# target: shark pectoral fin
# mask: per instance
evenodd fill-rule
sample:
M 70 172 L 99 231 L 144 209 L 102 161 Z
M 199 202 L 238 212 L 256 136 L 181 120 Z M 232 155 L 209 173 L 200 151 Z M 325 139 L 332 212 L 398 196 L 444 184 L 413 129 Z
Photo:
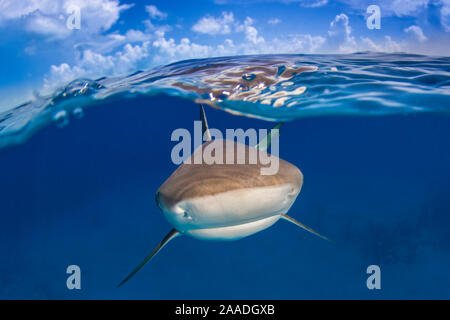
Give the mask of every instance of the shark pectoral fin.
M 202 134 L 204 141 L 211 141 L 212 139 L 209 129 L 205 113 L 204 109 L 202 104 L 200 104 L 200 117 L 202 124 Z
M 172 229 L 164 238 L 153 250 L 132 272 L 117 286 L 119 287 L 121 286 L 135 275 L 140 269 L 170 241 L 180 235 L 181 235 L 181 233 L 175 229 Z
M 267 150 L 271 144 L 272 138 L 272 137 L 277 136 L 279 136 L 279 130 L 283 122 L 280 122 L 274 126 L 270 131 L 263 139 L 261 142 L 254 147 L 256 148 L 263 151 L 267 151 Z
M 322 235 L 318 233 L 312 229 L 303 224 L 291 217 L 286 214 L 282 214 L 281 217 L 282 218 L 290 222 L 307 231 L 323 239 L 334 243 L 335 242 Z

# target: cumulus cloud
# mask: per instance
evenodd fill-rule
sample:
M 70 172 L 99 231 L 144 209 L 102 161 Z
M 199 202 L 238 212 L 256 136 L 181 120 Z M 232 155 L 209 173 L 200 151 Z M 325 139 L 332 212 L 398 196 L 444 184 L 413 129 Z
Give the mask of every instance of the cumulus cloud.
M 53 17 L 44 15 L 39 10 L 26 17 L 24 25 L 27 31 L 49 37 L 55 39 L 65 38 L 71 34 L 72 30 L 68 28 L 64 25 L 64 21 L 58 20 Z
M 178 39 L 169 36 L 170 26 L 159 24 L 155 21 L 166 19 L 168 15 L 152 5 L 145 6 L 149 17 L 139 29 L 129 29 L 121 33 L 117 31 L 105 33 L 119 18 L 121 11 L 130 7 L 113 0 L 94 0 L 90 1 L 78 0 L 80 4 L 88 5 L 102 12 L 97 14 L 97 18 L 83 16 L 83 26 L 92 31 L 81 38 L 67 37 L 71 31 L 59 25 L 58 11 L 45 0 L 41 0 L 39 6 L 24 6 L 23 3 L 27 2 L 34 5 L 36 1 L 26 0 L 14 6 L 15 10 L 4 12 L 0 11 L 0 21 L 25 15 L 29 30 L 40 30 L 42 35 L 44 31 L 51 36 L 65 39 L 63 43 L 68 47 L 72 44 L 74 58 L 64 63 L 52 65 L 44 80 L 45 88 L 50 89 L 78 78 L 92 78 L 124 74 L 180 60 L 218 56 L 247 54 L 292 53 L 349 52 L 365 50 L 391 52 L 400 51 L 404 47 L 389 37 L 376 42 L 368 38 L 356 39 L 352 32 L 349 19 L 346 14 L 339 14 L 330 23 L 327 35 L 316 35 L 299 33 L 285 34 L 266 40 L 258 28 L 254 19 L 248 16 L 242 21 L 237 20 L 232 12 L 224 12 L 219 16 L 208 15 L 201 18 L 192 26 L 192 30 L 202 35 L 230 35 L 220 43 L 212 45 L 208 42 L 202 42 L 197 37 L 195 41 L 185 36 Z M 418 26 L 412 26 L 404 30 L 420 39 L 427 39 Z M 26 50 L 28 55 L 34 54 L 39 49 L 34 45 Z M 272 26 L 281 22 L 278 17 L 268 21 Z M 0 6 L 11 5 L 9 1 L 0 2 Z M 69 1 L 59 0 L 60 6 L 69 3 Z
M 309 34 L 295 34 L 289 36 L 285 39 L 281 40 L 277 39 L 274 39 L 273 44 L 273 48 L 270 48 L 270 50 L 274 50 L 280 53 L 315 53 L 321 48 L 322 48 L 326 41 L 326 38 L 321 36 L 313 36 Z
M 413 25 L 409 27 L 404 29 L 405 32 L 413 35 L 419 42 L 423 42 L 427 40 L 427 38 L 424 34 L 422 29 L 419 27 L 415 25 Z
M 400 17 L 403 16 L 415 16 L 421 11 L 428 6 L 430 0 L 396 0 L 392 1 L 387 1 L 383 2 L 388 12 L 392 11 L 396 15 Z
M 258 35 L 258 31 L 253 25 L 254 21 L 251 17 L 247 17 L 244 22 L 244 24 L 238 27 L 237 31 L 243 30 L 245 34 L 246 39 L 252 43 L 256 45 L 259 44 L 264 43 L 264 38 Z
M 134 30 L 123 35 L 115 34 L 110 41 L 116 41 L 115 45 L 123 44 L 121 49 L 106 53 L 102 53 L 90 48 L 83 49 L 77 60 L 73 64 L 65 63 L 51 66 L 50 70 L 45 78 L 45 87 L 48 91 L 62 84 L 78 78 L 89 78 L 93 79 L 101 76 L 105 76 L 130 73 L 138 69 L 146 69 L 156 65 L 160 65 L 186 59 L 245 54 L 284 53 L 313 53 L 325 43 L 325 38 L 320 36 L 312 36 L 308 34 L 294 34 L 281 39 L 276 38 L 268 44 L 258 33 L 251 18 L 247 18 L 239 27 L 236 32 L 243 32 L 246 41 L 236 44 L 230 39 L 226 39 L 221 43 L 215 46 L 196 43 L 186 37 L 182 38 L 178 41 L 170 37 L 162 30 L 157 30 L 150 35 Z M 131 39 L 142 41 L 135 44 L 128 43 Z
M 395 41 L 389 36 L 385 36 L 384 41 L 377 43 L 376 43 L 372 40 L 369 38 L 365 37 L 361 37 L 362 43 L 359 48 L 359 50 L 378 52 L 385 52 L 390 53 L 399 52 L 403 51 L 403 45 Z
M 161 11 L 154 5 L 147 5 L 145 8 L 146 12 L 149 14 L 150 18 L 154 19 L 158 19 L 162 20 L 167 18 L 167 13 Z
M 109 30 L 112 25 L 116 23 L 122 11 L 131 7 L 133 5 L 120 5 L 118 0 L 35 0 L 4 0 L 0 2 L 0 23 L 7 22 L 13 20 L 21 20 L 27 32 L 48 36 L 52 39 L 58 39 L 67 37 L 75 31 L 67 28 L 66 21 L 70 13 L 69 9 L 74 5 L 80 9 L 81 15 L 81 26 L 83 34 L 97 34 Z
M 450 0 L 443 0 L 442 2 L 442 6 L 440 11 L 441 23 L 444 28 L 446 32 L 450 32 Z
M 255 45 L 261 44 L 265 41 L 263 37 L 259 35 L 258 31 L 254 25 L 254 20 L 250 17 L 246 17 L 243 23 L 235 20 L 232 12 L 223 12 L 221 17 L 215 18 L 217 17 L 208 16 L 201 18 L 192 28 L 193 31 L 200 33 L 212 35 L 224 34 L 228 34 L 232 32 L 240 32 L 244 33 L 246 40 Z
M 353 9 L 356 14 L 362 14 L 367 15 L 366 10 L 369 5 L 377 4 L 380 8 L 382 17 L 396 16 L 397 17 L 417 17 L 426 10 L 434 10 L 435 7 L 440 12 L 440 22 L 446 32 L 450 32 L 450 0 L 378 0 L 374 2 L 373 0 L 338 0 L 352 9 Z
M 200 20 L 195 26 L 205 34 L 223 34 L 224 26 L 228 26 L 229 33 L 242 34 L 243 40 L 236 42 L 228 38 L 218 45 L 197 43 L 186 37 L 177 40 L 167 35 L 167 31 L 163 28 L 154 28 L 150 31 L 129 30 L 123 34 L 114 33 L 107 36 L 104 45 L 97 43 L 91 48 L 86 44 L 79 47 L 80 53 L 76 61 L 71 64 L 67 63 L 52 66 L 45 80 L 46 86 L 51 87 L 81 77 L 93 78 L 104 76 L 121 74 L 186 59 L 246 54 L 290 53 L 345 52 L 365 50 L 391 52 L 400 51 L 402 46 L 389 37 L 385 37 L 384 41 L 376 43 L 368 38 L 364 38 L 358 43 L 353 35 L 348 16 L 344 14 L 337 15 L 330 24 L 328 35 L 324 36 L 299 33 L 279 36 L 267 42 L 257 29 L 253 19 L 249 16 L 242 22 L 235 20 L 233 12 L 224 13 L 218 18 L 206 17 Z M 207 18 L 211 18 L 220 25 L 220 29 L 212 24 L 207 25 L 205 21 L 212 22 Z
M 186 37 L 181 39 L 178 44 L 173 38 L 166 39 L 165 33 L 161 31 L 156 31 L 156 40 L 152 43 L 153 48 L 158 49 L 153 58 L 155 62 L 160 63 L 165 63 L 169 62 L 183 59 L 196 58 L 201 58 L 209 56 L 212 52 L 212 47 L 207 45 L 202 45 L 193 43 Z
M 81 57 L 72 66 L 67 63 L 63 63 L 59 65 L 52 65 L 49 72 L 44 79 L 44 88 L 51 89 L 63 83 L 66 83 L 77 78 L 94 78 L 107 75 L 122 74 L 133 71 L 139 68 L 140 64 L 149 56 L 150 50 L 150 42 L 146 41 L 139 45 L 125 44 L 122 49 L 112 54 L 106 55 L 87 49 L 82 52 Z
M 339 6 L 348 6 L 348 13 L 362 14 L 367 15 L 366 10 L 369 5 L 377 5 L 381 8 L 381 13 L 383 17 L 395 16 L 400 17 L 416 17 L 431 7 L 440 8 L 440 22 L 446 32 L 450 32 L 450 0 L 376 0 L 336 0 Z M 312 8 L 321 7 L 328 4 L 329 0 L 214 0 L 215 3 L 220 4 L 243 4 L 265 2 L 280 2 L 284 4 L 295 3 L 299 3 L 300 6 Z
M 243 23 L 240 23 L 234 19 L 234 16 L 232 12 L 223 12 L 221 17 L 215 18 L 217 17 L 208 16 L 201 18 L 192 28 L 192 30 L 200 33 L 212 35 L 222 34 L 222 35 L 231 33 L 232 31 L 237 32 L 244 32 L 246 40 L 255 45 L 261 44 L 265 41 L 263 37 L 259 35 L 258 31 L 253 25 L 254 21 L 251 17 L 247 17 Z
M 331 21 L 330 26 L 328 33 L 330 41 L 330 45 L 338 47 L 339 51 L 344 53 L 356 51 L 357 47 L 355 39 L 352 34 L 352 30 L 350 25 L 348 16 L 343 13 L 335 16 L 334 21 Z
M 50 91 L 63 83 L 67 83 L 78 78 L 88 78 L 93 79 L 103 76 L 110 76 L 130 73 L 140 69 L 146 69 L 154 66 L 191 58 L 199 58 L 217 55 L 222 55 L 227 53 L 232 54 L 233 49 L 227 52 L 226 47 L 232 47 L 233 43 L 229 40 L 222 45 L 215 47 L 195 43 L 186 37 L 177 42 L 173 38 L 167 37 L 164 31 L 160 30 L 156 30 L 153 34 L 149 35 L 135 30 L 129 31 L 124 35 L 117 34 L 113 37 L 119 49 L 114 50 L 104 53 L 99 52 L 98 47 L 94 49 L 89 48 L 82 50 L 77 59 L 72 63 L 64 63 L 57 65 L 52 65 L 44 80 L 44 90 Z M 133 39 L 139 43 L 134 44 L 128 43 Z
M 232 30 L 233 25 L 235 21 L 234 20 L 234 16 L 232 12 L 222 12 L 222 16 L 220 17 L 207 16 L 200 19 L 192 28 L 193 31 L 200 33 L 212 35 L 221 34 L 229 34 Z
M 335 52 L 336 50 L 342 53 L 350 53 L 360 51 L 391 52 L 399 52 L 405 50 L 405 44 L 397 42 L 389 36 L 385 36 L 383 40 L 376 42 L 367 37 L 362 37 L 357 41 L 355 37 L 352 34 L 352 30 L 348 16 L 342 13 L 336 16 L 330 24 L 327 41 L 328 49 L 327 51 Z

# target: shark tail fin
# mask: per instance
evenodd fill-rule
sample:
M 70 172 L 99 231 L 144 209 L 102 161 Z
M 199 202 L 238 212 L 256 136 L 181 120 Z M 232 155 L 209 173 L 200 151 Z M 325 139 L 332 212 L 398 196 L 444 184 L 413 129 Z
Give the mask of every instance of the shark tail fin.
M 202 124 L 202 134 L 205 142 L 206 141 L 211 141 L 212 139 L 209 129 L 205 113 L 204 109 L 202 104 L 200 104 L 200 117 Z
M 153 250 L 132 272 L 123 280 L 122 280 L 118 286 L 119 287 L 121 286 L 129 280 L 154 256 L 169 242 L 173 239 L 180 235 L 181 235 L 181 233 L 175 229 L 172 229 L 164 238 Z
M 263 139 L 260 143 L 255 146 L 258 149 L 263 151 L 267 151 L 267 150 L 270 146 L 271 145 L 272 137 L 277 136 L 279 136 L 279 130 L 283 122 L 278 122 Z
M 303 224 L 291 217 L 286 214 L 282 214 L 281 217 L 282 218 L 290 222 L 307 231 L 323 239 L 328 241 L 333 242 L 333 241 L 315 231 L 307 226 Z

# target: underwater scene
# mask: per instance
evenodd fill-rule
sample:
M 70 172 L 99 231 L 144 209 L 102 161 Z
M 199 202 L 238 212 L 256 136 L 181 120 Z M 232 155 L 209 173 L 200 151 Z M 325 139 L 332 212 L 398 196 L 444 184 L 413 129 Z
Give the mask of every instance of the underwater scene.
M 42 95 L 0 114 L 0 299 L 450 299 L 450 58 L 415 54 L 358 52 L 350 54 L 261 54 L 185 60 L 157 67 L 130 72 L 126 75 L 76 79 L 47 95 Z M 173 137 L 174 130 L 181 128 L 195 135 L 195 121 L 201 121 L 204 131 L 235 129 L 279 129 L 279 149 L 280 169 L 275 176 L 252 175 L 249 168 L 228 171 L 219 178 L 201 168 L 199 172 L 177 169 L 179 181 L 167 180 L 179 166 L 171 156 L 177 143 Z M 257 194 L 258 187 L 283 185 L 287 181 L 295 186 L 295 197 L 282 209 L 269 209 L 280 221 L 238 230 L 237 225 L 262 221 L 261 216 L 224 218 L 269 203 L 276 207 L 286 194 L 275 188 Z M 123 285 L 117 286 L 161 242 L 164 248 Z M 81 290 L 68 290 L 68 278 L 74 269 L 81 274 Z M 187 199 L 193 212 L 180 217 L 169 210 Z M 233 192 L 232 196 L 195 201 L 224 191 Z M 371 269 L 379 274 L 371 289 Z M 223 216 L 211 216 L 212 208 L 219 210 Z M 168 243 L 162 239 L 185 233 Z M 178 221 L 185 218 L 191 219 L 186 225 Z

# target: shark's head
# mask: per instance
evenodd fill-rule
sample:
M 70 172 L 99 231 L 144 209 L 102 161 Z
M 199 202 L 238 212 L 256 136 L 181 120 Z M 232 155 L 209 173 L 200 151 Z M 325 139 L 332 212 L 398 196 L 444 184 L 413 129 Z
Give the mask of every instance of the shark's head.
M 156 194 L 156 202 L 168 221 L 180 232 L 197 238 L 211 240 L 235 240 L 252 234 L 268 227 L 274 223 L 289 210 L 301 190 L 303 179 L 301 171 L 295 166 L 279 158 L 279 171 L 273 175 L 261 175 L 262 163 L 226 164 L 202 164 L 184 163 L 165 181 Z M 244 146 L 247 156 L 253 147 Z M 232 143 L 232 150 L 236 151 L 238 143 Z M 193 153 L 201 152 L 203 148 L 199 148 Z M 229 150 L 225 147 L 224 158 Z

